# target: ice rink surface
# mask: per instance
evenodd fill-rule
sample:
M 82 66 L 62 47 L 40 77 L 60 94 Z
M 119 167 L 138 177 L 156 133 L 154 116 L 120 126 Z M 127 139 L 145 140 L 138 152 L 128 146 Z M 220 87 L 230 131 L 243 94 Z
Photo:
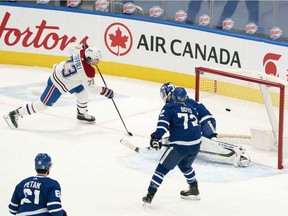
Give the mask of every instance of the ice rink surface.
M 53 165 L 50 177 L 58 180 L 62 188 L 62 197 L 63 207 L 67 212 L 69 216 L 89 215 L 110 216 L 118 215 L 129 216 L 164 216 L 176 215 L 187 216 L 209 215 L 218 216 L 269 216 L 273 215 L 286 216 L 288 211 L 288 174 L 286 170 L 281 171 L 276 169 L 277 162 L 275 158 L 276 152 L 264 152 L 258 151 L 249 146 L 245 146 L 251 157 L 253 165 L 247 168 L 241 168 L 226 164 L 212 162 L 200 155 L 195 162 L 194 167 L 199 184 L 201 201 L 187 201 L 180 198 L 179 191 L 188 188 L 184 178 L 177 168 L 169 173 L 165 178 L 153 201 L 152 205 L 147 208 L 142 207 L 142 198 L 147 192 L 147 188 L 162 152 L 151 151 L 145 154 L 137 154 L 124 146 L 119 141 L 124 138 L 142 147 L 149 145 L 149 135 L 155 130 L 158 116 L 163 103 L 159 96 L 159 89 L 162 84 L 121 77 L 103 75 L 107 84 L 115 93 L 114 100 L 129 131 L 133 132 L 133 137 L 128 136 L 115 108 L 112 101 L 100 95 L 91 99 L 88 108 L 90 113 L 96 117 L 96 124 L 86 124 L 76 121 L 76 99 L 71 95 L 63 95 L 55 105 L 45 112 L 20 118 L 18 130 L 11 130 L 2 117 L 0 121 L 0 216 L 9 216 L 8 207 L 14 187 L 24 178 L 35 175 L 34 166 L 34 157 L 40 152 L 46 152 L 52 157 Z M 30 102 L 37 100 L 44 89 L 52 69 L 46 68 L 0 65 L 0 104 L 1 116 L 16 108 Z M 98 85 L 104 86 L 98 74 L 96 80 Z M 188 89 L 189 95 L 193 95 L 193 89 Z

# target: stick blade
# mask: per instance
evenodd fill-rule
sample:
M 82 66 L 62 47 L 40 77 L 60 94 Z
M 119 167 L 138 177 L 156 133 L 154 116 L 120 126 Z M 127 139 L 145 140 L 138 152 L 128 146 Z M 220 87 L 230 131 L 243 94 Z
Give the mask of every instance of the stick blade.
M 120 142 L 122 144 L 132 150 L 138 153 L 139 153 L 139 147 L 136 146 L 132 143 L 125 139 L 121 139 Z

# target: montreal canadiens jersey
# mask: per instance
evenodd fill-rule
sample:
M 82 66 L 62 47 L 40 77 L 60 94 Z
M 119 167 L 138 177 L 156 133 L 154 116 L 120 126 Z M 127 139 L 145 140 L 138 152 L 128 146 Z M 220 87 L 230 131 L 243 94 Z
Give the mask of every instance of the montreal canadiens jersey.
M 72 89 L 82 84 L 86 90 L 90 93 L 96 95 L 101 93 L 102 89 L 101 87 L 97 86 L 94 79 L 95 75 L 95 69 L 84 60 L 84 49 L 80 49 L 75 51 L 69 58 L 67 61 L 61 62 L 53 66 L 53 72 L 50 78 L 53 83 L 61 93 L 69 92 Z
M 189 105 L 180 103 L 166 103 L 162 109 L 158 119 L 156 132 L 155 133 L 155 139 L 161 139 L 164 134 L 168 132 L 170 133 L 169 139 L 169 145 L 173 146 L 178 145 L 176 146 L 186 147 L 201 144 L 201 129 L 199 123 L 197 110 L 193 106 Z
M 40 176 L 36 176 L 34 177 L 30 177 L 23 180 L 17 185 L 11 199 L 11 201 L 8 207 L 11 214 L 25 216 L 31 215 L 36 216 L 63 216 L 64 213 L 62 209 L 61 200 L 61 189 L 59 183 L 55 180 L 48 177 Z

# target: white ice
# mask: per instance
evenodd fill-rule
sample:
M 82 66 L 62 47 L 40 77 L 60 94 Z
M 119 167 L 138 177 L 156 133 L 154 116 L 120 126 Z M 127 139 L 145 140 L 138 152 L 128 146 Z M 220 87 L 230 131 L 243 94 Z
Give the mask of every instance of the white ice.
M 65 95 L 51 108 L 45 112 L 20 118 L 18 130 L 10 130 L 3 118 L 0 123 L 0 216 L 9 216 L 8 207 L 14 187 L 23 179 L 29 176 L 35 175 L 34 166 L 34 156 L 40 152 L 47 152 L 52 156 L 53 166 L 50 177 L 58 180 L 62 188 L 62 198 L 63 206 L 70 216 L 84 216 L 88 215 L 111 216 L 117 215 L 130 216 L 164 216 L 192 216 L 203 215 L 222 216 L 256 216 L 287 215 L 288 209 L 288 175 L 287 170 L 277 170 L 276 152 L 263 152 L 255 150 L 250 146 L 246 146 L 252 159 L 253 165 L 247 168 L 234 167 L 230 165 L 212 162 L 199 155 L 194 165 L 199 184 L 201 200 L 197 201 L 182 200 L 179 195 L 179 191 L 188 188 L 183 176 L 176 168 L 166 176 L 151 205 L 147 209 L 142 206 L 142 197 L 146 195 L 149 182 L 162 152 L 152 152 L 145 154 L 137 154 L 124 146 L 119 141 L 124 138 L 142 147 L 148 146 L 150 132 L 155 130 L 158 114 L 163 105 L 159 95 L 159 88 L 162 84 L 127 78 L 104 75 L 105 81 L 115 92 L 114 100 L 128 130 L 133 133 L 133 137 L 128 136 L 112 101 L 100 96 L 92 98 L 89 104 L 89 112 L 96 117 L 97 124 L 84 124 L 76 121 L 76 111 L 75 98 L 70 95 Z M 38 99 L 45 86 L 46 81 L 51 71 L 49 68 L 27 67 L 22 66 L 0 65 L 0 103 L 1 117 L 16 108 Z M 97 84 L 103 85 L 100 76 L 97 76 Z M 189 94 L 193 92 L 190 88 Z M 269 163 L 265 164 L 266 159 Z

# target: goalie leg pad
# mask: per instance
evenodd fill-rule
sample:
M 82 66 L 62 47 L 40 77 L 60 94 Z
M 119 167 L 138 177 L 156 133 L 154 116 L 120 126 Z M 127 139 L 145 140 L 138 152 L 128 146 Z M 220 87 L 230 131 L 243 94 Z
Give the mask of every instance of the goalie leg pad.
M 208 158 L 218 162 L 227 163 L 231 164 L 235 166 L 244 167 L 250 166 L 252 164 L 249 156 L 246 150 L 236 145 L 224 142 L 217 140 L 213 140 L 202 137 L 202 142 L 201 146 L 200 153 L 202 153 Z

